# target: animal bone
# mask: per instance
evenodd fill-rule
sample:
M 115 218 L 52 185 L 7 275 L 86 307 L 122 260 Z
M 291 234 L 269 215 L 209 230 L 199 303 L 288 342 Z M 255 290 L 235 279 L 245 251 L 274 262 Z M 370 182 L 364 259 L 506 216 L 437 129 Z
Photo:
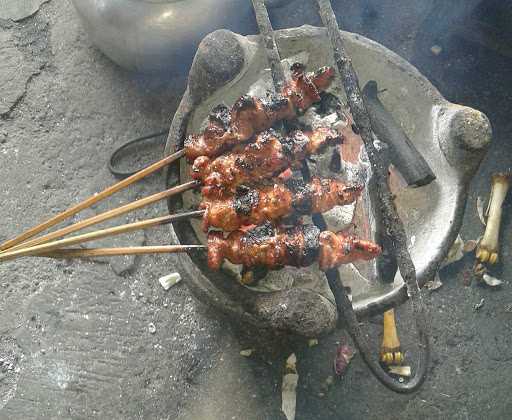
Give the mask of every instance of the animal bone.
M 404 354 L 401 352 L 400 343 L 398 336 L 396 327 L 394 309 L 384 312 L 383 331 L 383 338 L 380 353 L 380 361 L 386 365 L 401 365 L 404 360 Z
M 487 209 L 487 223 L 485 232 L 483 238 L 477 247 L 476 257 L 479 261 L 494 264 L 498 261 L 499 237 L 499 233 L 502 214 L 502 205 L 508 191 L 512 173 L 500 173 L 492 176 L 491 185 L 492 185 L 488 208 Z

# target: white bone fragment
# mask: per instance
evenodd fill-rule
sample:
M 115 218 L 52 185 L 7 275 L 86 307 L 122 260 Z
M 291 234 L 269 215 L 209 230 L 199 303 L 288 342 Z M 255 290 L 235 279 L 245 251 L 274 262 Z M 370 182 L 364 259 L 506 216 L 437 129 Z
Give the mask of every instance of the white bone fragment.
M 411 375 L 411 368 L 410 366 L 392 365 L 394 366 L 389 366 L 388 371 L 390 373 L 398 375 L 404 377 L 410 377 Z
M 318 345 L 318 339 L 314 338 L 308 340 L 308 346 L 311 347 Z
M 286 373 L 283 377 L 282 386 L 282 406 L 281 408 L 287 419 L 288 420 L 295 420 L 296 410 L 296 390 L 298 382 L 299 376 L 296 369 L 296 357 L 294 353 L 289 356 L 286 362 Z
M 254 349 L 245 349 L 240 351 L 240 355 L 244 357 L 249 357 L 254 353 Z
M 476 254 L 476 258 L 483 263 L 495 264 L 498 260 L 499 240 L 499 235 L 502 213 L 502 205 L 508 191 L 512 173 L 500 173 L 492 176 L 491 185 L 491 193 L 487 210 L 487 223 L 484 235 L 477 248 Z
M 485 299 L 483 298 L 480 300 L 481 301 L 477 303 L 473 306 L 473 310 L 476 311 L 480 310 L 484 305 L 485 301 Z
M 425 288 L 428 290 L 433 291 L 438 289 L 443 286 L 443 283 L 441 281 L 438 273 L 436 273 L 433 280 L 429 281 L 425 283 Z
M 458 235 L 450 249 L 447 256 L 443 262 L 440 268 L 442 268 L 459 260 L 463 258 L 464 255 L 463 250 L 464 246 L 464 242 L 460 236 L 461 235 Z
M 477 213 L 481 222 L 485 227 L 486 223 L 486 219 L 485 221 L 484 211 L 483 206 L 484 208 L 483 199 L 481 196 L 478 196 L 476 201 Z
M 482 277 L 484 282 L 489 286 L 492 287 L 496 287 L 502 285 L 503 281 L 500 280 L 495 277 L 490 275 L 486 273 L 484 273 Z
M 159 281 L 164 290 L 168 290 L 179 282 L 181 281 L 181 275 L 177 272 L 175 272 L 168 275 L 159 278 Z

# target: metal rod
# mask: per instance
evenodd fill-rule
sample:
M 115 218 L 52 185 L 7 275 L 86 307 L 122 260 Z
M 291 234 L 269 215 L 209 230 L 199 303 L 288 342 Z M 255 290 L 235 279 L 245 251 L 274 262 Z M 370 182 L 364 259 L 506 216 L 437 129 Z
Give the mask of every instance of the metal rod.
M 203 245 L 167 245 L 165 246 L 149 246 L 131 247 L 109 248 L 76 249 L 62 249 L 47 253 L 36 255 L 40 257 L 44 257 L 64 259 L 73 258 L 85 258 L 109 256 L 138 255 L 170 253 L 177 253 L 194 251 L 198 250 L 205 251 L 209 248 Z
M 355 124 L 361 135 L 374 173 L 376 177 L 376 191 L 378 196 L 383 217 L 383 223 L 393 239 L 394 247 L 393 251 L 396 257 L 399 269 L 407 287 L 408 294 L 410 298 L 419 336 L 421 348 L 416 375 L 406 384 L 400 384 L 393 381 L 371 357 L 371 352 L 366 338 L 360 328 L 350 303 L 345 293 L 341 293 L 338 286 L 336 300 L 340 298 L 346 308 L 342 308 L 346 317 L 346 321 L 351 323 L 354 327 L 351 332 L 353 338 L 361 349 L 361 353 L 367 364 L 374 374 L 383 384 L 397 392 L 407 393 L 415 391 L 424 381 L 429 357 L 429 342 L 426 332 L 426 325 L 425 310 L 416 277 L 416 271 L 407 247 L 407 238 L 403 224 L 399 217 L 387 183 L 387 172 L 379 158 L 379 154 L 373 143 L 373 134 L 369 116 L 362 97 L 357 76 L 353 68 L 351 60 L 347 54 L 333 10 L 329 0 L 317 0 L 320 17 L 327 30 L 333 49 L 334 58 L 344 86 L 348 102 Z M 350 304 L 350 310 L 347 309 Z
M 115 184 L 79 203 L 58 214 L 45 222 L 27 230 L 15 238 L 7 241 L 0 245 L 0 252 L 11 248 L 47 229 L 54 226 L 79 212 L 89 207 L 123 189 L 137 181 L 155 172 L 180 158 L 185 154 L 185 150 L 181 150 L 166 157 L 131 176 Z
M 74 232 L 102 222 L 122 215 L 132 211 L 146 206 L 199 186 L 198 181 L 191 181 L 180 185 L 152 195 L 135 201 L 114 209 L 105 212 L 48 234 L 23 243 L 9 249 L 9 252 L 19 249 L 33 246 L 48 242 Z
M 145 220 L 88 233 L 69 238 L 64 239 L 35 246 L 7 252 L 0 255 L 0 261 L 6 261 L 25 256 L 34 256 L 70 246 L 130 232 L 167 224 L 177 221 L 190 218 L 200 217 L 204 214 L 204 210 L 198 210 L 189 212 L 170 215 Z
M 267 9 L 263 0 L 252 0 L 254 10 L 258 26 L 266 51 L 267 58 L 270 65 L 272 78 L 276 92 L 279 93 L 282 89 L 286 80 L 279 53 L 275 39 L 273 29 L 269 17 Z

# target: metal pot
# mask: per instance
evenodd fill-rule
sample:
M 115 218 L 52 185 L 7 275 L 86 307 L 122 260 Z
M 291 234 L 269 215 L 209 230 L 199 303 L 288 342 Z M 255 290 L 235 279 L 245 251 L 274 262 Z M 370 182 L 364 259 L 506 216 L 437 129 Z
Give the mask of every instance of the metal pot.
M 72 1 L 93 43 L 105 54 L 119 65 L 128 69 L 145 72 L 172 71 L 188 71 L 200 40 L 209 33 L 220 28 L 226 28 L 243 33 L 256 31 L 253 21 L 251 1 L 246 0 L 78 0 Z M 289 0 L 269 0 L 269 6 L 279 6 Z

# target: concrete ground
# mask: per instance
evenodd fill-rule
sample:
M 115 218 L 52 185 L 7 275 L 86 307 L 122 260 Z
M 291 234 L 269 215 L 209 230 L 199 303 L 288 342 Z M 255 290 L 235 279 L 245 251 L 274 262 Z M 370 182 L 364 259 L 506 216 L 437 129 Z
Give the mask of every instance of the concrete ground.
M 512 373 L 511 254 L 512 235 L 509 196 L 503 228 L 501 262 L 495 272 L 505 283 L 499 290 L 463 284 L 472 263 L 470 256 L 441 272 L 444 287 L 425 296 L 430 311 L 433 358 L 426 383 L 416 395 L 395 395 L 376 382 L 358 355 L 343 378 L 326 388 L 337 341 L 346 338 L 342 329 L 320 340 L 319 345 L 263 341 L 258 335 L 241 332 L 193 299 L 182 283 L 165 293 L 156 279 L 174 270 L 172 258 L 164 256 L 118 258 L 112 261 L 70 262 L 29 259 L 0 264 L 0 419 L 280 419 L 280 386 L 283 362 L 292 349 L 297 353 L 299 376 L 297 419 L 507 419 L 512 411 L 509 395 Z M 116 181 L 105 166 L 110 152 L 123 140 L 167 127 L 185 86 L 186 72 L 165 77 L 149 77 L 128 73 L 112 63 L 93 47 L 68 0 L 36 1 L 29 2 L 36 13 L 18 21 L 0 20 L 0 242 Z M 379 41 L 415 64 L 449 99 L 485 111 L 494 126 L 494 143 L 471 187 L 462 234 L 465 239 L 477 238 L 483 231 L 476 212 L 476 197 L 487 196 L 490 173 L 510 167 L 512 159 L 510 107 L 511 60 L 454 35 L 450 15 L 464 12 L 464 2 L 454 2 L 449 10 L 439 16 L 439 1 L 335 1 L 342 26 Z M 299 0 L 272 15 L 276 28 L 318 22 L 308 0 Z M 160 190 L 164 181 L 155 175 L 109 200 L 112 207 Z M 105 246 L 165 243 L 167 235 L 164 228 L 105 242 Z M 160 203 L 123 220 L 166 214 L 166 207 Z M 400 332 L 405 346 L 414 349 L 414 336 L 404 320 Z M 378 345 L 378 317 L 366 327 Z M 248 348 L 257 348 L 250 358 L 241 357 L 239 351 Z M 105 204 L 85 213 L 85 217 L 106 209 Z M 443 48 L 437 56 L 430 49 L 434 44 Z M 475 312 L 474 305 L 484 299 L 483 307 Z M 254 22 L 247 21 L 248 33 L 254 30 Z M 400 308 L 402 319 L 408 310 Z

